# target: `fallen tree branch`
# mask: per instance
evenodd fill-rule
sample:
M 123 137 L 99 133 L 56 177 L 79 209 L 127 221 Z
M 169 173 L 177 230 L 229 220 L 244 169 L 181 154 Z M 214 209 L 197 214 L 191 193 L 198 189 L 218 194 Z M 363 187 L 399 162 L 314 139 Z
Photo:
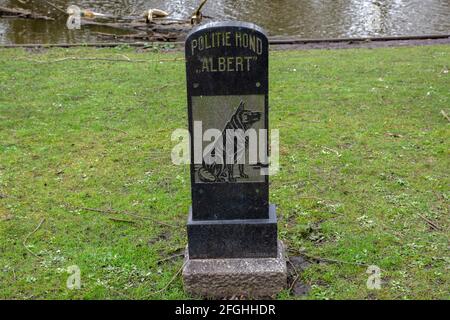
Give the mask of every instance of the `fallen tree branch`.
M 33 255 L 33 256 L 38 257 L 35 253 L 28 248 L 26 244 L 27 240 L 36 232 L 37 232 L 44 222 L 45 221 L 45 217 L 44 219 L 43 217 L 35 229 L 30 233 L 26 236 L 23 242 L 23 245 L 27 251 Z
M 136 40 L 141 40 L 151 42 L 157 42 L 172 43 L 176 42 L 179 38 L 179 34 L 173 32 L 165 33 L 155 32 L 142 32 L 131 34 L 120 35 L 108 33 L 98 32 L 96 33 L 98 37 L 107 40 L 116 39 L 125 41 Z
M 101 22 L 83 19 L 82 18 L 81 23 L 82 26 L 94 26 L 105 27 L 122 30 L 133 31 L 151 32 L 156 33 L 175 33 L 177 36 L 177 38 L 182 38 L 186 33 L 192 29 L 192 26 L 188 23 L 176 21 L 169 21 L 161 20 L 161 22 L 155 23 L 155 22 L 148 24 L 144 22 Z
M 113 221 L 119 222 L 130 223 L 132 224 L 137 223 L 135 221 L 123 219 L 115 218 L 110 217 L 109 219 Z
M 66 58 L 62 58 L 54 60 L 46 60 L 24 59 L 17 59 L 14 61 L 28 61 L 41 64 L 52 63 L 56 63 L 68 61 L 95 61 L 116 62 L 140 63 L 165 62 L 171 62 L 184 61 L 184 58 L 163 59 L 155 60 L 138 60 L 124 59 L 102 58 L 90 58 L 70 57 L 64 57 Z
M 53 8 L 65 14 L 67 14 L 67 12 L 63 9 L 57 6 L 46 0 L 43 1 Z
M 16 9 L 8 8 L 0 6 L 0 17 L 13 18 L 33 19 L 46 20 L 56 20 L 52 18 L 47 16 L 46 16 L 34 13 L 30 11 L 21 9 Z
M 47 60 L 49 61 L 41 60 L 27 59 L 25 60 L 30 61 L 38 63 L 55 63 L 67 61 L 77 61 L 75 60 L 84 61 L 98 61 L 119 62 L 131 62 L 140 63 L 147 62 L 147 60 L 137 60 L 123 59 L 103 58 L 87 58 L 69 57 L 65 57 L 67 58 L 63 58 L 54 60 Z
M 140 215 L 126 211 L 119 211 L 108 209 L 101 209 L 95 208 L 81 207 L 73 206 L 69 204 L 65 205 L 76 210 L 81 210 L 94 212 L 106 214 L 121 214 L 131 216 L 136 218 L 145 220 L 149 220 L 158 224 L 174 228 L 178 228 L 179 226 L 167 223 L 154 219 L 150 217 Z

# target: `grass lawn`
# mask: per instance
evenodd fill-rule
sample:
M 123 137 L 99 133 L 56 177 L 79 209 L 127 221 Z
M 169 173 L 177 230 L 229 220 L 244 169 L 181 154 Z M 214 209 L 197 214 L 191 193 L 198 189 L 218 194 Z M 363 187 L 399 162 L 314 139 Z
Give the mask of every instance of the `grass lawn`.
M 176 275 L 182 264 L 181 254 L 187 240 L 184 227 L 190 202 L 189 167 L 172 165 L 170 154 L 172 147 L 171 134 L 175 128 L 187 128 L 185 73 L 182 53 L 141 52 L 122 47 L 113 49 L 53 49 L 38 53 L 17 49 L 0 50 L 0 299 L 171 299 L 190 298 L 183 291 L 181 278 Z M 449 182 L 449 123 L 440 112 L 450 112 L 450 45 L 405 48 L 307 51 L 272 51 L 270 57 L 270 127 L 280 130 L 281 171 L 270 179 L 270 201 L 278 205 L 280 237 L 287 244 L 290 256 L 308 255 L 311 263 L 298 280 L 310 287 L 308 295 L 296 296 L 286 290 L 279 295 L 279 299 L 449 299 Z M 66 289 L 67 267 L 77 264 L 81 271 L 81 290 Z M 367 289 L 367 264 L 381 267 L 381 290 Z M 145 60 L 132 62 L 62 59 L 67 57 Z M 90 211 L 85 208 L 98 208 L 103 212 Z

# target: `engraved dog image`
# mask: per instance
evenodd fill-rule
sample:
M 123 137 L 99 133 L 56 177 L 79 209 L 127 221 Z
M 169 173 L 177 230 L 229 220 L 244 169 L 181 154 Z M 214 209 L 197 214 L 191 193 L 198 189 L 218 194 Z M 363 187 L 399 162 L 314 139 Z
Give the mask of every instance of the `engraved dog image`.
M 245 103 L 241 101 L 237 109 L 225 126 L 224 130 L 222 131 L 223 155 L 223 163 L 213 162 L 215 163 L 208 164 L 203 160 L 202 166 L 198 170 L 198 178 L 203 182 L 235 182 L 236 180 L 233 174 L 234 170 L 234 167 L 238 153 L 245 152 L 248 148 L 248 137 L 245 138 L 245 150 L 239 150 L 236 141 L 233 142 L 234 148 L 234 153 L 232 159 L 234 159 L 234 163 L 225 163 L 227 158 L 226 155 L 226 142 L 232 139 L 238 140 L 235 135 L 230 137 L 227 133 L 227 130 L 236 130 L 240 129 L 244 132 L 261 119 L 261 112 L 246 110 L 244 109 Z M 239 174 L 240 178 L 248 178 L 248 175 L 244 171 L 244 164 L 239 164 Z M 214 157 L 216 148 L 210 153 Z

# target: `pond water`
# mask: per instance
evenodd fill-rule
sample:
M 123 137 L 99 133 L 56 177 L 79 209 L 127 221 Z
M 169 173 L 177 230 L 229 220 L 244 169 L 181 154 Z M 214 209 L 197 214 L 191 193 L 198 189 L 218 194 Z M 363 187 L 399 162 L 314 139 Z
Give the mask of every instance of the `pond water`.
M 271 36 L 296 36 L 304 38 L 319 38 L 342 37 L 411 35 L 450 33 L 450 0 L 209 0 L 202 12 L 216 20 L 239 20 L 253 22 L 265 28 Z M 84 9 L 91 9 L 97 12 L 121 15 L 130 15 L 140 13 L 149 8 L 158 8 L 169 12 L 173 18 L 188 18 L 201 0 L 57 0 L 0 0 L 0 6 L 30 9 L 36 12 L 54 17 L 63 15 L 48 3 L 53 4 L 65 10 L 70 4 L 75 4 Z M 67 30 L 64 17 L 53 21 L 46 21 L 0 18 L 0 43 L 44 43 L 97 42 L 96 36 L 92 29 L 84 28 L 80 30 Z

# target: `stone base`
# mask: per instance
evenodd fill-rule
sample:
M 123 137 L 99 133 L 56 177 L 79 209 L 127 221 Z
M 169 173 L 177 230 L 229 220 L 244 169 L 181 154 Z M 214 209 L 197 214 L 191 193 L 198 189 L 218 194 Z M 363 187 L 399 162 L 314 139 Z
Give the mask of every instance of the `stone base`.
M 277 226 L 276 207 L 272 203 L 268 208 L 269 214 L 267 219 L 245 219 L 223 220 L 193 220 L 192 207 L 189 212 L 187 227 L 189 255 L 191 259 L 221 259 L 240 258 L 273 258 L 277 256 Z
M 244 296 L 248 298 L 256 298 L 261 297 L 265 298 L 274 296 L 286 287 L 287 283 L 287 270 L 285 256 L 285 249 L 282 242 L 278 240 L 278 254 L 276 258 L 247 258 L 241 259 L 237 258 L 225 259 L 190 259 L 188 251 L 186 249 L 185 264 L 182 272 L 185 291 L 193 296 L 211 298 L 223 298 L 235 296 Z

